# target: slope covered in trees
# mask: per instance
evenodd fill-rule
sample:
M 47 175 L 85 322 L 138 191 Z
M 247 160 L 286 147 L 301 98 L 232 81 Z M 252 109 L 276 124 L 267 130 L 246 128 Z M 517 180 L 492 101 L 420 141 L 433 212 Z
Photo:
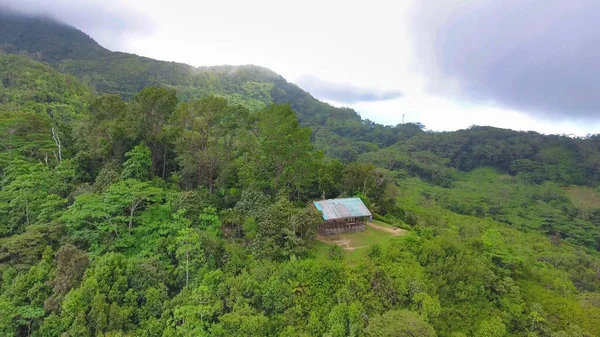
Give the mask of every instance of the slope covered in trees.
M 210 94 L 226 98 L 230 104 L 242 105 L 254 112 L 272 103 L 281 104 L 290 104 L 297 113 L 302 126 L 312 126 L 317 147 L 327 150 L 330 156 L 346 161 L 355 160 L 358 154 L 373 148 L 373 144 L 388 145 L 403 137 L 398 134 L 404 132 L 397 128 L 375 124 L 367 120 L 362 120 L 355 111 L 345 108 L 337 108 L 313 98 L 310 94 L 268 69 L 256 66 L 234 66 L 194 67 L 180 63 L 159 61 L 131 54 L 109 51 L 101 47 L 91 38 L 75 28 L 47 19 L 0 14 L 0 48 L 9 53 L 24 53 L 40 61 L 47 62 L 60 71 L 78 77 L 97 94 L 116 94 L 129 101 L 139 91 L 149 85 L 175 89 L 180 100 L 187 101 L 200 98 Z M 325 149 L 325 144 L 336 144 L 335 148 Z
M 44 58 L 55 42 L 37 48 L 31 41 L 5 52 L 26 51 L 29 57 L 0 54 L 0 336 L 466 336 L 600 336 L 600 235 L 596 199 L 598 138 L 577 139 L 479 127 L 448 133 L 425 132 L 413 124 L 388 127 L 361 120 L 354 112 L 330 107 L 265 69 L 218 67 L 203 70 L 214 86 L 190 84 L 184 77 L 145 83 L 166 63 L 107 51 L 79 35 L 72 39 L 73 28 L 48 30 L 68 47 L 50 58 Z M 336 246 L 332 246 L 326 259 L 316 256 L 314 246 L 320 217 L 308 202 L 322 197 L 360 196 L 378 218 L 407 229 L 411 234 L 365 249 L 353 264 L 344 263 Z M 45 37 L 35 24 L 17 25 L 2 19 L 6 27 Z M 124 71 L 142 80 L 137 84 L 118 77 Z M 99 82 L 118 89 L 102 91 Z M 2 45 L 11 44 L 3 30 Z

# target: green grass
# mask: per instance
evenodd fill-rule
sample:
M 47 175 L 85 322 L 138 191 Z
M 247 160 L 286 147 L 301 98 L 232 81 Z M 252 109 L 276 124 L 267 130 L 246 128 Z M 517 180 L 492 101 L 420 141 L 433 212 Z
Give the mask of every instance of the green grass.
M 354 263 L 363 257 L 371 246 L 384 243 L 397 236 L 391 233 L 367 226 L 365 232 L 348 233 L 327 237 L 327 240 L 332 243 L 326 243 L 321 241 L 317 241 L 313 249 L 314 256 L 318 259 L 328 259 L 328 251 L 334 241 L 348 241 L 348 246 L 356 248 L 353 250 L 344 250 L 344 261 L 348 263 Z M 371 221 L 376 225 L 392 229 L 397 228 L 395 227 L 380 221 Z
M 594 189 L 590 187 L 584 186 L 570 186 L 563 189 L 571 201 L 577 208 L 587 211 L 592 211 L 600 208 L 600 193 Z
M 376 220 L 371 220 L 373 221 L 368 221 L 370 222 L 379 226 L 380 226 L 392 229 L 399 228 L 392 225 L 382 221 Z

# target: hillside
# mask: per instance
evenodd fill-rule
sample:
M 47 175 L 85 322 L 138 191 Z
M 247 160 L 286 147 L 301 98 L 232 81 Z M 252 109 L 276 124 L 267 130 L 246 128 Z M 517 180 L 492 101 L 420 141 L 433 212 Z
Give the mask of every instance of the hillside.
M 0 8 L 0 48 L 8 53 L 24 53 L 40 61 L 55 63 L 68 59 L 89 59 L 101 57 L 111 53 L 107 49 L 103 48 L 87 35 L 69 26 L 47 18 L 33 17 L 26 17 L 5 8 Z
M 107 51 L 88 36 L 75 28 L 47 19 L 25 17 L 5 14 L 0 16 L 0 48 L 8 53 L 24 53 L 40 61 L 47 62 L 60 71 L 78 77 L 98 94 L 118 94 L 128 101 L 144 87 L 157 86 L 176 89 L 179 99 L 187 101 L 204 97 L 209 94 L 223 97 L 233 104 L 241 104 L 253 111 L 259 110 L 269 104 L 289 103 L 297 113 L 301 125 L 313 127 L 315 143 L 332 157 L 345 161 L 353 161 L 361 153 L 373 148 L 364 142 L 390 146 L 400 138 L 401 129 L 363 121 L 355 111 L 345 108 L 337 108 L 316 99 L 300 88 L 268 69 L 256 66 L 218 66 L 197 68 L 180 63 L 159 61 L 131 54 Z M 412 134 L 416 131 L 409 127 L 408 132 Z M 335 149 L 326 144 L 336 144 Z
M 448 132 L 425 132 L 416 124 L 384 126 L 360 119 L 352 110 L 334 108 L 319 101 L 270 70 L 254 66 L 198 68 L 108 51 L 74 28 L 43 19 L 1 15 L 0 98 L 0 336 L 101 336 L 106 337 L 245 336 L 467 337 L 600 337 L 600 244 L 599 137 L 573 138 L 484 127 Z M 334 244 L 337 239 L 316 241 L 322 218 L 310 202 L 322 198 L 359 196 L 372 212 L 378 226 L 403 235 L 371 230 L 346 238 L 347 251 Z

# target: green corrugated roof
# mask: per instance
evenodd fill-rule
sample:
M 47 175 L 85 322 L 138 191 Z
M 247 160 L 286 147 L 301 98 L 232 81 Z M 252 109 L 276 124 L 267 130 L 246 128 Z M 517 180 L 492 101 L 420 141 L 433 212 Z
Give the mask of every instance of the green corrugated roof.
M 342 199 L 334 199 L 315 201 L 313 203 L 318 210 L 322 212 L 323 219 L 326 220 L 356 217 L 364 217 L 372 215 L 360 198 L 344 198 Z

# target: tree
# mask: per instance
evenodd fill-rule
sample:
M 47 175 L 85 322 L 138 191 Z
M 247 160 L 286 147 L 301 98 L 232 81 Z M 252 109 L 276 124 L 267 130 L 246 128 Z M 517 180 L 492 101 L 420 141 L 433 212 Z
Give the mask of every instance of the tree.
M 394 310 L 386 312 L 384 314 L 374 316 L 370 321 L 366 331 L 368 337 L 386 337 L 403 336 L 426 337 L 435 337 L 436 333 L 432 326 L 426 322 L 416 313 L 404 310 Z
M 210 331 L 212 336 L 230 336 L 235 337 L 250 336 L 254 336 L 258 337 L 263 336 L 269 336 L 271 332 L 269 328 L 269 319 L 261 313 L 259 313 L 247 306 L 243 306 L 232 312 L 222 315 L 219 320 L 218 324 L 213 325 Z
M 496 317 L 481 322 L 478 329 L 476 333 L 477 336 L 488 337 L 501 337 L 506 335 L 506 328 L 502 321 Z
M 126 179 L 110 186 L 105 193 L 104 199 L 111 209 L 113 214 L 118 215 L 117 219 L 123 218 L 123 213 L 119 214 L 120 211 L 126 210 L 126 216 L 129 229 L 133 226 L 135 216 L 137 211 L 148 203 L 159 202 L 163 196 L 163 192 L 160 188 L 151 186 L 149 183 L 143 182 L 133 179 Z
M 142 144 L 136 146 L 130 151 L 124 155 L 128 158 L 123 165 L 123 169 L 121 173 L 121 179 L 126 179 L 130 178 L 139 180 L 140 181 L 144 181 L 148 180 L 151 176 L 152 171 L 152 165 L 151 152 L 149 148 Z
M 155 187 L 147 182 L 143 182 L 133 179 L 126 179 L 109 186 L 103 194 L 88 193 L 77 196 L 74 203 L 62 217 L 70 231 L 74 236 L 100 248 L 101 243 L 106 245 L 116 238 L 120 238 L 123 233 L 133 234 L 132 229 L 139 211 L 147 206 L 160 202 L 164 196 L 164 192 L 161 188 Z M 130 242 L 133 246 L 139 243 Z
M 26 273 L 15 275 L 11 282 L 4 287 L 4 296 L 0 296 L 0 313 L 7 315 L 8 320 L 12 322 L 7 325 L 9 335 L 12 329 L 16 336 L 19 330 L 26 335 L 30 335 L 33 331 L 37 330 L 45 314 L 42 304 L 45 298 L 50 296 L 51 290 L 48 284 L 53 272 L 51 261 L 52 251 L 50 247 L 46 247 L 41 260 L 36 265 L 31 267 Z M 10 308 L 5 307 L 5 302 L 10 302 Z M 10 279 L 3 277 L 4 283 Z
M 238 151 L 240 144 L 240 137 L 247 129 L 247 121 L 248 111 L 238 106 L 230 106 L 225 99 L 211 96 L 186 104 L 182 104 L 177 110 L 171 121 L 170 132 L 176 139 L 177 159 L 181 167 L 181 172 L 189 188 L 201 185 L 207 187 L 212 194 L 219 185 L 225 183 L 234 168 L 234 160 L 238 155 Z
M 364 201 L 368 204 L 370 210 L 374 213 L 379 213 L 383 215 L 394 210 L 396 194 L 395 187 L 391 182 L 390 178 L 380 170 L 376 168 L 373 164 L 355 163 L 351 163 L 344 168 L 342 177 L 343 191 L 347 195 L 363 196 Z
M 135 140 L 139 142 L 145 142 L 151 151 L 152 159 L 152 166 L 154 174 L 158 176 L 165 177 L 169 150 L 168 146 L 167 135 L 164 129 L 174 112 L 178 103 L 176 91 L 172 89 L 149 87 L 142 90 L 136 94 L 132 102 L 128 106 L 128 112 L 125 119 L 125 124 Z
M 180 231 L 176 240 L 177 247 L 176 251 L 176 255 L 179 261 L 179 268 L 185 270 L 185 285 L 187 289 L 189 286 L 190 274 L 190 270 L 193 272 L 197 271 L 205 261 L 204 252 L 202 248 L 202 242 L 200 234 L 197 230 L 191 228 L 187 228 Z
M 257 229 L 256 234 L 253 239 L 253 247 L 256 255 L 267 258 L 276 259 L 305 254 L 312 245 L 316 236 L 317 229 L 322 220 L 321 215 L 315 210 L 310 207 L 303 209 L 295 208 L 287 198 L 282 196 L 273 204 L 257 217 Z
M 21 158 L 29 160 L 39 160 L 46 163 L 55 162 L 52 151 L 57 150 L 51 138 L 51 123 L 50 119 L 47 115 L 31 113 L 15 112 L 8 112 L 4 113 L 0 113 L 0 169 L 4 169 L 12 162 Z
M 44 306 L 47 310 L 58 311 L 61 303 L 65 296 L 70 290 L 79 285 L 83 277 L 85 271 L 89 264 L 89 259 L 87 253 L 70 244 L 65 244 L 56 253 L 55 259 L 57 266 L 55 276 L 51 282 L 53 291 L 53 294 L 44 302 Z
M 253 181 L 264 181 L 276 190 L 289 189 L 293 192 L 300 193 L 311 184 L 322 160 L 322 153 L 314 151 L 310 141 L 311 129 L 300 127 L 295 113 L 289 105 L 272 105 L 259 113 L 252 129 L 254 147 L 248 147 L 245 158 L 246 170 L 246 187 Z
M 0 184 L 0 215 L 4 220 L 0 226 L 0 236 L 21 232 L 27 226 L 34 224 L 46 224 L 58 218 L 60 213 L 66 206 L 67 202 L 65 198 L 68 193 L 68 181 L 74 174 L 67 160 L 53 169 L 41 163 L 34 164 L 21 160 L 14 160 L 4 171 L 4 176 Z
M 126 122 L 127 114 L 127 105 L 120 96 L 112 94 L 98 96 L 90 102 L 88 114 L 84 115 L 81 120 L 76 126 L 75 133 L 79 139 L 83 140 L 89 152 L 96 156 L 108 159 L 121 159 L 134 137 L 131 133 Z

